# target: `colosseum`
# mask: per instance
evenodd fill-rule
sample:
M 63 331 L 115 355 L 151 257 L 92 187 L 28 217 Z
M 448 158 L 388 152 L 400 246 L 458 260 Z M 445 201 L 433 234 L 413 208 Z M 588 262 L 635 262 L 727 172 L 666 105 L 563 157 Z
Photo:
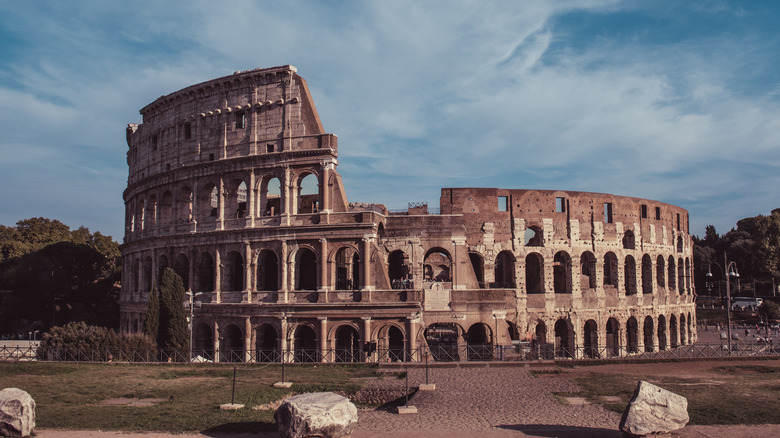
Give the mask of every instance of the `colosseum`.
M 466 360 L 549 357 L 623 356 L 670 349 L 696 340 L 694 293 L 691 282 L 692 243 L 687 210 L 662 202 L 608 194 L 566 191 L 483 188 L 443 188 L 437 214 L 425 204 L 410 204 L 405 211 L 390 211 L 382 204 L 350 203 L 338 171 L 338 138 L 324 130 L 306 82 L 292 65 L 239 72 L 162 96 L 141 110 L 142 123 L 127 125 L 129 179 L 124 195 L 126 209 L 120 327 L 126 333 L 142 329 L 149 294 L 164 268 L 171 267 L 181 276 L 192 302 L 193 353 L 218 361 L 373 361 Z

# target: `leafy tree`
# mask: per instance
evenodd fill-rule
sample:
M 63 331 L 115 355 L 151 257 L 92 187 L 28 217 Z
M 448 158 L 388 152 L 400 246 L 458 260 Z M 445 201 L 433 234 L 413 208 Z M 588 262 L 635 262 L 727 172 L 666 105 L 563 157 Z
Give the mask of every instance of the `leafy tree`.
M 776 320 L 780 319 L 780 305 L 772 301 L 765 299 L 762 304 L 759 308 L 759 312 L 760 311 L 766 314 L 768 319 L 772 320 Z
M 153 339 L 159 341 L 158 337 L 159 333 L 160 304 L 159 297 L 159 293 L 155 284 L 150 293 L 148 303 L 148 307 L 143 327 L 143 333 Z
M 65 325 L 51 328 L 49 332 L 43 334 L 38 353 L 42 359 L 75 360 L 80 357 L 97 358 L 108 361 L 109 354 L 115 358 L 120 358 L 122 354 L 129 356 L 134 353 L 146 353 L 155 349 L 153 340 L 142 334 L 118 334 L 111 330 L 104 327 L 87 325 L 83 322 L 72 322 Z
M 186 297 L 182 279 L 172 268 L 166 268 L 163 273 L 160 289 L 160 305 L 159 334 L 158 338 L 160 347 L 167 350 L 176 350 L 183 351 L 188 348 L 189 342 L 189 333 L 186 315 L 183 304 Z

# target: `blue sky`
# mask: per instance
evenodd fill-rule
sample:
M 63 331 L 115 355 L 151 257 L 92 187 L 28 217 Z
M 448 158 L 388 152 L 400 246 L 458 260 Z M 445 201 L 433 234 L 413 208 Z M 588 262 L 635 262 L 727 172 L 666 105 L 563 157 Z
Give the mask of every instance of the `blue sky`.
M 199 82 L 253 68 L 292 64 L 307 79 L 326 131 L 339 135 L 340 168 L 350 201 L 385 203 L 391 209 L 405 208 L 408 202 L 426 201 L 437 207 L 441 187 L 529 188 L 605 192 L 668 202 L 690 210 L 693 234 L 703 235 L 708 223 L 725 233 L 740 218 L 768 213 L 780 204 L 780 2 L 774 1 L 454 1 L 347 1 L 335 3 L 307 1 L 155 2 L 0 0 L 0 224 L 13 225 L 20 219 L 37 216 L 57 218 L 74 228 L 83 225 L 121 240 L 124 218 L 122 195 L 127 179 L 125 125 L 140 120 L 138 110 L 158 97 Z

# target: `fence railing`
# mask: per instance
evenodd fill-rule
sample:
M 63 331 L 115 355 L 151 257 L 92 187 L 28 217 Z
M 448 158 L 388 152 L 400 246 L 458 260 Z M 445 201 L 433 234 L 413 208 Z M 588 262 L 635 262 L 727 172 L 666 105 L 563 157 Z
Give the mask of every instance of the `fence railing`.
M 0 347 L 0 362 L 40 361 L 53 362 L 121 362 L 142 363 L 197 362 L 260 363 L 380 363 L 401 362 L 405 363 L 436 362 L 530 361 L 547 360 L 583 360 L 616 361 L 629 359 L 650 360 L 696 358 L 753 357 L 780 356 L 780 346 L 763 343 L 734 343 L 729 351 L 728 345 L 695 344 L 654 351 L 640 350 L 636 347 L 586 347 L 568 348 L 547 344 L 512 346 L 474 345 L 441 345 L 425 346 L 411 350 L 400 347 L 367 351 L 355 348 L 322 350 L 313 348 L 300 348 L 281 351 L 277 349 L 211 351 L 207 350 L 195 350 L 190 358 L 187 351 L 148 350 L 144 351 L 102 351 L 28 346 Z

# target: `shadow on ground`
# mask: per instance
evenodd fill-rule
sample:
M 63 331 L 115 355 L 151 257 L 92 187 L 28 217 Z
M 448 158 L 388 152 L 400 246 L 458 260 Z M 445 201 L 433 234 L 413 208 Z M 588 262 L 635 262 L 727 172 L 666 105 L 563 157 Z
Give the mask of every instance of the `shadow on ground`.
M 552 437 L 583 438 L 623 438 L 624 435 L 619 431 L 601 428 L 593 428 L 573 426 L 542 424 L 531 424 L 527 425 L 500 425 L 499 428 L 521 432 L 530 437 Z
M 278 432 L 275 423 L 259 422 L 237 422 L 233 423 L 227 423 L 204 430 L 203 429 L 200 433 L 207 436 L 216 438 L 229 437 L 246 434 L 252 435 L 273 433 L 273 436 L 278 436 Z

